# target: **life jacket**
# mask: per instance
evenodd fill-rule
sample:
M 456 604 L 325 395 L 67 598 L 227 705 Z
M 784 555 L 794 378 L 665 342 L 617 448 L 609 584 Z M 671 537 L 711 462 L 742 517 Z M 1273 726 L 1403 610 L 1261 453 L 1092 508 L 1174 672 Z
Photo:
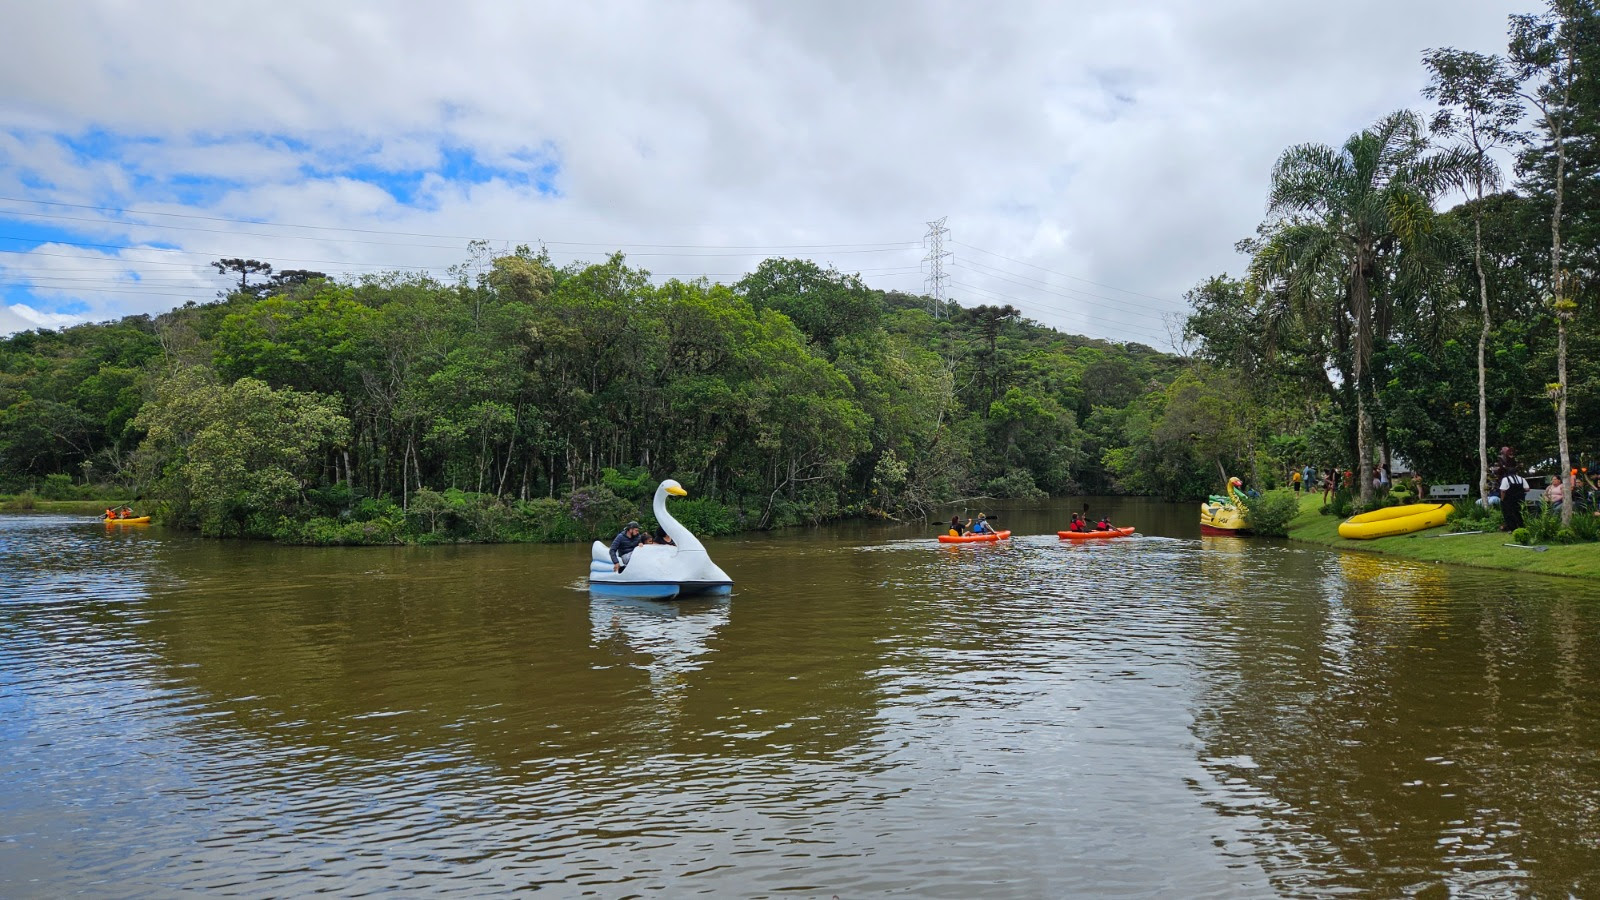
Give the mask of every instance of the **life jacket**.
M 1095 526 L 1096 530 L 1105 531 L 1112 529 L 1110 524 L 1107 520 L 1103 519 L 1097 522 Z

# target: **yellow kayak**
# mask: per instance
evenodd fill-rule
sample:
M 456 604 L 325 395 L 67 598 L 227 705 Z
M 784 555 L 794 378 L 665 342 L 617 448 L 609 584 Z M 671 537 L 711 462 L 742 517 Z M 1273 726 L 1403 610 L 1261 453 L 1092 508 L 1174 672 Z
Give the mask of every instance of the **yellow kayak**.
M 102 518 L 103 523 L 109 525 L 150 524 L 151 518 L 149 515 L 137 517 L 113 519 L 107 518 Z
M 1451 504 L 1411 504 L 1380 509 L 1352 517 L 1338 527 L 1338 533 L 1342 538 L 1363 540 L 1404 534 L 1444 525 L 1451 509 Z

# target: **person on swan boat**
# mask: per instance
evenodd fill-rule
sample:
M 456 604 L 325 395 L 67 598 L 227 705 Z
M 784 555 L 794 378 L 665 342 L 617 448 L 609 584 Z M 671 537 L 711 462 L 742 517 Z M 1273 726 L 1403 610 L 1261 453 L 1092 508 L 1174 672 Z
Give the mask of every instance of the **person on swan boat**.
M 620 573 L 627 565 L 635 549 L 646 541 L 638 521 L 630 521 L 623 530 L 612 541 L 610 547 L 610 556 L 614 571 Z

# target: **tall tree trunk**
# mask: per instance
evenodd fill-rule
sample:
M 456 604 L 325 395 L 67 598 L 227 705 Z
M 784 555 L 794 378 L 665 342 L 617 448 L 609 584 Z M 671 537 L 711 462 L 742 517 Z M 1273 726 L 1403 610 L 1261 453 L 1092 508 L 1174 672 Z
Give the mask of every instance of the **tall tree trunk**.
M 1486 374 L 1486 348 L 1491 329 L 1491 324 L 1486 277 L 1482 261 L 1481 209 L 1482 199 L 1482 188 L 1480 183 L 1478 190 L 1478 204 L 1474 207 L 1475 247 L 1475 262 L 1480 291 L 1482 323 L 1478 345 L 1478 444 L 1480 468 L 1479 475 L 1479 498 L 1484 502 L 1486 510 L 1489 485 L 1487 435 Z
M 1355 391 L 1357 403 L 1357 470 L 1359 497 L 1363 506 L 1371 505 L 1373 498 L 1371 448 L 1372 427 L 1367 403 L 1368 397 L 1367 383 L 1372 345 L 1372 311 L 1366 276 L 1366 255 L 1358 251 L 1355 255 L 1350 289 L 1352 306 L 1356 321 L 1354 364 Z
M 1565 294 L 1563 274 L 1561 268 L 1561 238 L 1560 225 L 1563 201 L 1565 150 L 1563 134 L 1559 128 L 1555 130 L 1556 163 L 1552 225 L 1552 291 L 1558 328 L 1558 353 L 1557 424 L 1560 465 L 1559 480 L 1566 488 L 1561 516 L 1563 525 L 1570 526 L 1573 506 L 1571 493 L 1574 486 L 1568 476 L 1571 471 L 1567 423 L 1567 320 L 1570 316 L 1569 304 L 1573 303 Z

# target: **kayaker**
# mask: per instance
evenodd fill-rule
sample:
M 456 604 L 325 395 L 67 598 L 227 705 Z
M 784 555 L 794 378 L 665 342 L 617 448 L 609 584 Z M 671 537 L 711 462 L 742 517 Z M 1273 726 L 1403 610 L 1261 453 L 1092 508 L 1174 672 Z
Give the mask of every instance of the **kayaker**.
M 1068 531 L 1074 533 L 1080 533 L 1084 531 L 1084 523 L 1079 513 L 1073 513 L 1069 522 Z
M 1095 530 L 1100 531 L 1109 531 L 1113 530 L 1113 526 L 1106 517 L 1101 517 L 1095 524 Z
M 954 537 L 958 537 L 962 536 L 964 530 L 959 515 L 953 515 L 949 527 L 949 536 Z
M 104 515 L 105 519 L 109 520 L 117 518 L 117 514 L 114 508 L 106 508 Z
M 613 563 L 614 571 L 620 573 L 630 561 L 632 553 L 644 540 L 640 526 L 637 521 L 631 521 L 625 527 L 612 541 L 610 547 L 610 558 Z
M 971 528 L 971 533 L 976 535 L 981 534 L 992 534 L 996 533 L 986 520 L 986 514 L 980 513 Z

